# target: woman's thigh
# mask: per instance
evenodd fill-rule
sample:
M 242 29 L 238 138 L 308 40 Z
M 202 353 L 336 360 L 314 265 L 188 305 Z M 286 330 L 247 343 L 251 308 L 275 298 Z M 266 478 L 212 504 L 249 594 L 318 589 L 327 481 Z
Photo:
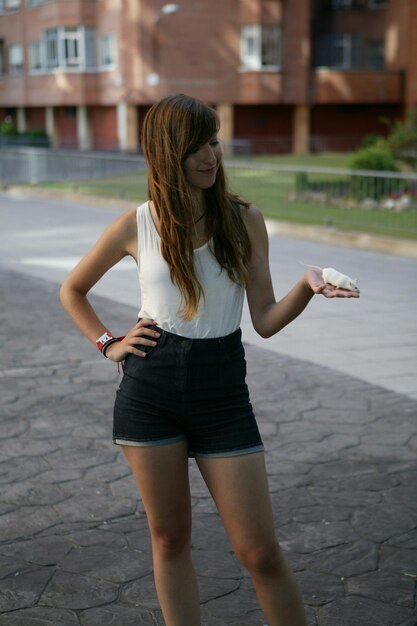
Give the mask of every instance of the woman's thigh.
M 196 458 L 203 477 L 213 497 L 233 547 L 238 554 L 265 549 L 275 549 L 278 544 L 275 536 L 274 523 L 265 465 L 264 452 L 260 452 L 245 455 L 220 458 Z
M 121 446 L 135 478 L 145 509 L 152 534 L 177 534 L 181 532 L 188 532 L 191 527 L 191 503 L 189 482 L 187 444 L 183 441 L 173 444 L 145 447 Z

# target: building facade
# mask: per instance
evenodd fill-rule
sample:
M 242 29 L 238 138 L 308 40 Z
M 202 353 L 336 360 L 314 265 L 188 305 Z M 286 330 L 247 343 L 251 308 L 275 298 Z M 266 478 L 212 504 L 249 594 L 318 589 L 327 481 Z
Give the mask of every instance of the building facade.
M 179 0 L 178 5 L 156 0 L 0 0 L 0 120 L 13 120 L 19 131 L 45 129 L 55 147 L 106 150 L 138 151 L 143 118 L 151 103 L 166 95 L 181 92 L 200 98 L 217 108 L 222 124 L 221 138 L 250 145 L 258 152 L 305 152 L 321 150 L 348 150 L 356 147 L 366 134 L 386 132 L 386 122 L 401 118 L 417 104 L 417 0 L 210 0 Z

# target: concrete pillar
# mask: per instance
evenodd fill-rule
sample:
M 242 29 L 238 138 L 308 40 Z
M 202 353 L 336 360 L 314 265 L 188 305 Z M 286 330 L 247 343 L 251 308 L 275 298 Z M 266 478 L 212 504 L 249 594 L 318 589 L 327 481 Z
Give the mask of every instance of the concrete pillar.
M 45 112 L 46 131 L 50 140 L 51 147 L 56 148 L 60 147 L 60 138 L 58 125 L 56 121 L 55 108 L 51 106 L 47 106 Z
M 220 120 L 220 129 L 219 136 L 224 143 L 223 149 L 225 156 L 233 156 L 233 151 L 232 142 L 234 138 L 234 108 L 232 104 L 227 104 L 223 103 L 218 105 L 216 110 Z
M 310 113 L 309 106 L 304 104 L 294 105 L 293 116 L 293 153 L 299 155 L 308 154 L 310 151 Z
M 24 133 L 27 129 L 26 118 L 26 109 L 22 107 L 18 107 L 16 113 L 16 125 L 18 132 Z
M 89 120 L 88 110 L 86 106 L 78 106 L 77 109 L 76 121 L 77 123 L 77 141 L 79 150 L 91 150 L 92 146 L 92 140 L 90 118 Z
M 131 151 L 136 152 L 139 146 L 138 135 L 138 111 L 136 105 L 129 105 L 125 103 L 120 103 L 117 107 L 117 128 L 119 149 L 122 151 Z
M 417 106 L 417 87 L 416 83 L 417 73 L 417 61 L 416 57 L 417 51 L 417 41 L 415 36 L 417 25 L 417 6 L 415 1 L 409 0 L 408 9 L 409 14 L 408 49 L 406 75 L 406 96 L 405 94 L 406 114 Z

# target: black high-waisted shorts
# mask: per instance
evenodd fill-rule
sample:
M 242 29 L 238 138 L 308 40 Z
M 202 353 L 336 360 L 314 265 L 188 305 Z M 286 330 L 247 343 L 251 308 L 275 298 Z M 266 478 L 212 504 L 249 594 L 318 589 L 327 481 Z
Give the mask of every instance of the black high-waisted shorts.
M 263 446 L 250 401 L 246 380 L 246 364 L 240 329 L 225 337 L 212 339 L 190 339 L 167 332 L 154 326 L 161 334 L 155 347 L 141 346 L 147 353 L 144 358 L 129 354 L 123 365 L 123 377 L 115 400 L 113 440 L 116 444 L 139 446 L 154 446 L 187 441 L 189 456 L 225 457 L 263 451 Z

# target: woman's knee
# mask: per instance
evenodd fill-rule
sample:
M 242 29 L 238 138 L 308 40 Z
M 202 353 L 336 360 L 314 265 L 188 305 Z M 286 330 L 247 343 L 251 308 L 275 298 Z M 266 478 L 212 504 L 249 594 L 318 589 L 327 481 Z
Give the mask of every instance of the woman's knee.
M 190 549 L 191 533 L 191 524 L 177 525 L 172 524 L 171 526 L 165 527 L 157 526 L 151 527 L 152 548 L 160 556 L 164 558 L 175 558 L 185 551 Z
M 240 548 L 236 553 L 238 558 L 242 564 L 251 574 L 270 575 L 281 577 L 286 575 L 288 571 L 286 561 L 278 542 L 266 542 L 258 545 L 248 545 Z

